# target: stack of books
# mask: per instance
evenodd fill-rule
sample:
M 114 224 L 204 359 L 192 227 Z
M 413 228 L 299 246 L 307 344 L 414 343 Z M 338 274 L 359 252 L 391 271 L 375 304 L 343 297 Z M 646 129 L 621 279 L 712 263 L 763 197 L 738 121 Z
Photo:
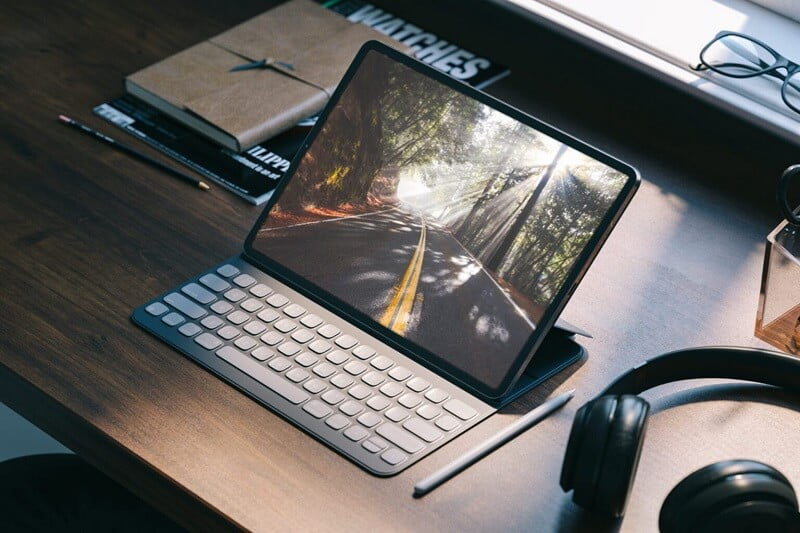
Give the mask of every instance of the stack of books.
M 128 76 L 125 80 L 126 96 L 96 106 L 95 113 L 256 205 L 264 203 L 288 168 L 292 159 L 359 48 L 367 41 L 380 40 L 480 89 L 508 73 L 508 69 L 464 49 L 366 2 L 333 0 L 321 5 L 309 0 L 291 0 L 241 24 Z

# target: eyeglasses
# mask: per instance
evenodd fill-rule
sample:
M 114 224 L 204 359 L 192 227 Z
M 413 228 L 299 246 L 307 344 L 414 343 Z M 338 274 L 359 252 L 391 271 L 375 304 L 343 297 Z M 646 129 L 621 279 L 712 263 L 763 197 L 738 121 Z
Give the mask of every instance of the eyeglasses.
M 781 95 L 785 104 L 795 112 L 800 113 L 800 65 L 783 56 L 764 43 L 748 35 L 730 31 L 722 31 L 700 51 L 700 63 L 692 69 L 697 70 L 711 70 L 722 75 L 735 78 L 747 78 L 763 75 L 774 77 L 782 80 Z M 786 75 L 777 70 L 785 69 Z

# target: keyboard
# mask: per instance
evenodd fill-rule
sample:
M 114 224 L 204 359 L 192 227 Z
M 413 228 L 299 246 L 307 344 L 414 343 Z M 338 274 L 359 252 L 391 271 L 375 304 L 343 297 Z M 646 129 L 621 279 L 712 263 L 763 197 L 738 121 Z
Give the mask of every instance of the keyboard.
M 384 476 L 396 474 L 492 414 L 496 409 L 371 336 L 238 257 L 231 259 L 133 311 L 132 320 L 373 474 Z

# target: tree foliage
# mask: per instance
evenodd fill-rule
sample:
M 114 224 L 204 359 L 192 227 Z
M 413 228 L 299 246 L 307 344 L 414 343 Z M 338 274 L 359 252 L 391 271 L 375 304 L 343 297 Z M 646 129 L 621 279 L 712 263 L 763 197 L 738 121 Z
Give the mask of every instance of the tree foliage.
M 319 207 L 336 207 L 341 204 L 369 203 L 371 194 L 392 197 L 397 185 L 395 169 L 434 161 L 451 162 L 465 159 L 473 148 L 469 142 L 472 130 L 486 112 L 481 104 L 396 62 L 389 62 L 377 54 L 370 54 L 331 112 L 316 140 L 306 154 L 292 182 L 281 198 L 280 207 L 284 209 L 302 208 L 310 204 Z

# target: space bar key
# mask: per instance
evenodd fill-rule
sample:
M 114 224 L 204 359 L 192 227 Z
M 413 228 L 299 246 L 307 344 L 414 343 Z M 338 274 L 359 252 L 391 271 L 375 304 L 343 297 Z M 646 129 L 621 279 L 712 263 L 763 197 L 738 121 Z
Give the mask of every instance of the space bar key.
M 216 355 L 256 380 L 277 394 L 294 404 L 299 404 L 310 397 L 303 390 L 290 384 L 249 358 L 241 352 L 229 346 L 225 346 L 217 351 Z

